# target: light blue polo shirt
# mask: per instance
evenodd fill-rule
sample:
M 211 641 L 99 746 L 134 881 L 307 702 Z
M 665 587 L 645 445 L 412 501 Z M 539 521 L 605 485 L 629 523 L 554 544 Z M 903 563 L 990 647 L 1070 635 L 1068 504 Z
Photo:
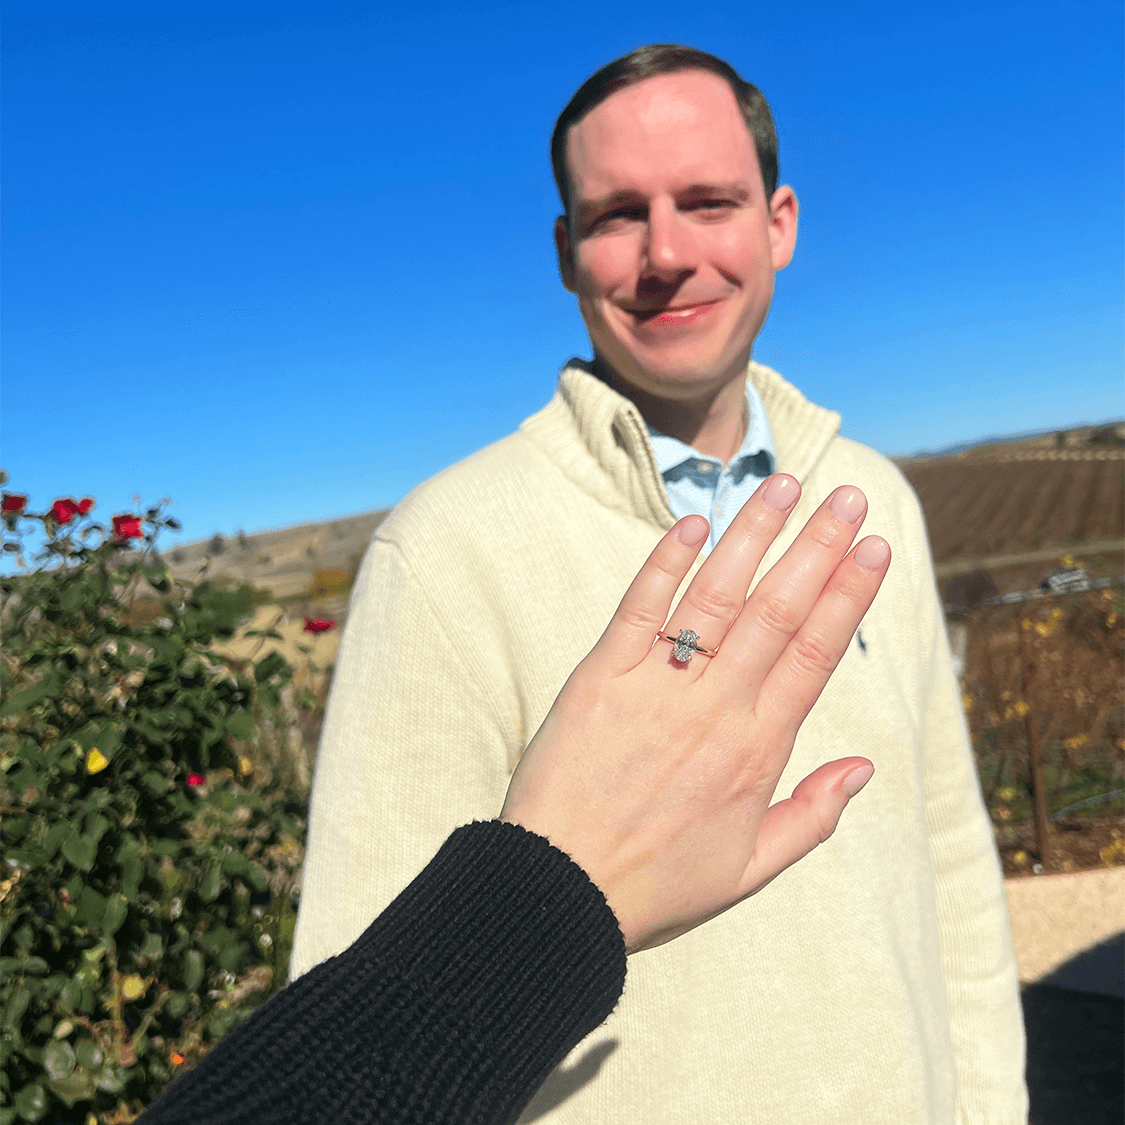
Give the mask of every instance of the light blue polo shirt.
M 747 429 L 742 445 L 724 469 L 720 460 L 701 454 L 690 446 L 651 427 L 648 430 L 658 468 L 662 476 L 671 509 L 677 520 L 691 513 L 702 515 L 709 520 L 711 529 L 707 552 L 713 547 L 746 501 L 775 469 L 775 455 L 764 406 L 754 384 L 748 378 L 746 383 Z

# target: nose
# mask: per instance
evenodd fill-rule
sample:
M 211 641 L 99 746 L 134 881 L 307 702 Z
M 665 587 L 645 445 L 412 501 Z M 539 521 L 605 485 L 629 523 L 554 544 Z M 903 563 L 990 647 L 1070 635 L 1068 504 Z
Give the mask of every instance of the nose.
M 660 201 L 651 204 L 649 211 L 644 250 L 646 268 L 643 272 L 663 280 L 672 280 L 697 267 L 697 248 L 691 224 L 670 201 Z

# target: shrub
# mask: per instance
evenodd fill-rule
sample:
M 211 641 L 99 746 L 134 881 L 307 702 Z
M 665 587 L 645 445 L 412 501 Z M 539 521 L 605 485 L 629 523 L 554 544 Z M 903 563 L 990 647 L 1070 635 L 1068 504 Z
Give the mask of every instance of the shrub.
M 0 798 L 5 868 L 0 874 L 0 1125 L 16 1121 L 128 1121 L 163 1088 L 178 1066 L 190 1064 L 283 981 L 294 916 L 291 896 L 302 852 L 304 810 L 298 797 L 262 778 L 248 755 L 259 724 L 273 713 L 293 670 L 277 653 L 240 666 L 212 652 L 212 642 L 230 637 L 251 609 L 245 596 L 204 582 L 192 588 L 173 583 L 154 546 L 160 531 L 179 526 L 158 507 L 114 517 L 110 529 L 90 519 L 93 500 L 59 500 L 41 514 L 28 511 L 26 496 L 3 494 L 3 549 L 20 569 L 0 576 L 0 615 L 6 640 L 0 665 Z M 41 527 L 43 539 L 31 567 L 25 563 L 25 541 Z M 136 612 L 137 600 L 155 600 L 159 614 Z

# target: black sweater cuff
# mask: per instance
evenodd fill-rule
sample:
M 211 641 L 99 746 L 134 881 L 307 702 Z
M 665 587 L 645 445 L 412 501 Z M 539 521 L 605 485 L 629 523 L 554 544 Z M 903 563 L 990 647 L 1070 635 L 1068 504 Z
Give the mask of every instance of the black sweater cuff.
M 482 821 L 456 830 L 426 868 L 348 950 L 318 966 L 274 997 L 153 1105 L 143 1125 L 177 1122 L 513 1122 L 553 1066 L 612 1011 L 625 983 L 625 947 L 618 925 L 602 893 L 577 865 L 545 839 L 512 824 Z

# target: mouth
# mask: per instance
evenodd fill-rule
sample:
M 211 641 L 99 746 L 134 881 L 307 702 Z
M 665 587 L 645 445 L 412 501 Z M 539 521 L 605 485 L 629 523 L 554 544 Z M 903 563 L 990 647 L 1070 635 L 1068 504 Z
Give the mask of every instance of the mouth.
M 629 314 L 639 326 L 664 327 L 675 327 L 692 323 L 702 318 L 719 305 L 719 300 L 706 301 L 653 308 L 628 309 Z

